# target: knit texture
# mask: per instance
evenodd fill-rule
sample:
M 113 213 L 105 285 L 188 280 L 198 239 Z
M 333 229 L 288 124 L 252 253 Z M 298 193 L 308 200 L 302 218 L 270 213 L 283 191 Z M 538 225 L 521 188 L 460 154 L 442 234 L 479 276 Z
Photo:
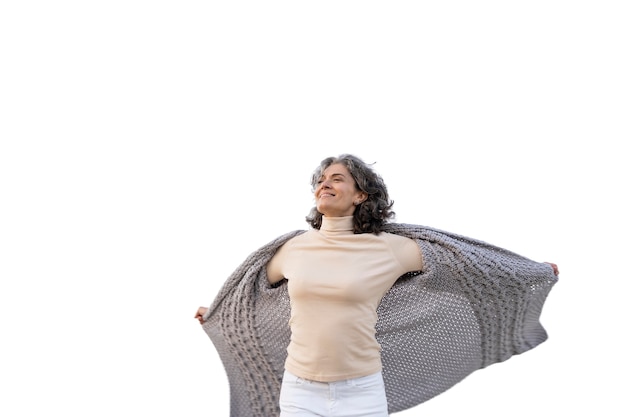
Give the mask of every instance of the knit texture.
M 549 265 L 531 260 L 512 252 L 478 240 L 423 226 L 395 223 L 388 223 L 384 230 L 416 240 L 422 249 L 424 265 L 423 271 L 402 276 L 383 298 L 378 309 L 377 337 L 382 349 L 383 374 L 390 413 L 398 412 L 417 405 L 445 391 L 462 380 L 472 372 L 529 350 L 547 339 L 547 334 L 539 320 L 545 300 L 557 279 Z M 305 231 L 299 230 L 281 236 L 252 253 L 229 277 L 204 316 L 206 321 L 203 327 L 217 349 L 227 374 L 230 386 L 230 417 L 278 417 L 280 412 L 278 400 L 290 331 L 288 325 L 290 310 L 286 281 L 273 286 L 268 283 L 265 266 L 279 247 L 288 240 Z

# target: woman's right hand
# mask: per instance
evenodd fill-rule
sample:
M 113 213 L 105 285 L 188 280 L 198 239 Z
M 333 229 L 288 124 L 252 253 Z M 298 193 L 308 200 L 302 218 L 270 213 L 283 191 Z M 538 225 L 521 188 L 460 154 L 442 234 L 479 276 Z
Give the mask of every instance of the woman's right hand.
M 208 309 L 205 307 L 201 307 L 203 306 L 199 307 L 195 315 L 195 317 L 199 322 L 200 324 L 204 324 L 205 320 L 204 322 L 203 316 L 204 314 Z

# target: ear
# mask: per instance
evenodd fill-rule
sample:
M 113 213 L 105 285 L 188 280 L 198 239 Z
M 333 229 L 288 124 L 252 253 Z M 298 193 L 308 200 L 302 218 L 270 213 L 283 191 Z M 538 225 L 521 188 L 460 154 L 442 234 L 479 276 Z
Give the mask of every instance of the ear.
M 368 196 L 368 194 L 362 191 L 358 193 L 357 202 L 356 206 L 357 205 L 360 204 L 367 200 Z

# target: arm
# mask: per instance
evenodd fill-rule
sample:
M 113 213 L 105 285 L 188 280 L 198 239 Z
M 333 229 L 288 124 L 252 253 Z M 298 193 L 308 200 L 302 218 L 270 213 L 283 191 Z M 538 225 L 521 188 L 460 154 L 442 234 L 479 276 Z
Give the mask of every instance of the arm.
M 282 271 L 282 260 L 285 255 L 282 246 L 270 260 L 267 265 L 267 272 L 268 280 L 270 284 L 274 284 L 278 282 L 284 278 L 284 275 Z
M 414 245 L 412 249 L 413 256 L 414 262 L 413 260 L 412 270 L 408 272 L 418 271 L 422 271 L 423 267 L 423 257 L 421 249 L 419 245 L 416 241 L 412 240 L 412 241 Z
M 418 243 L 413 239 L 401 236 L 394 236 L 392 242 L 394 252 L 398 259 L 405 269 L 404 273 L 411 272 L 423 271 L 423 257 L 421 249 Z

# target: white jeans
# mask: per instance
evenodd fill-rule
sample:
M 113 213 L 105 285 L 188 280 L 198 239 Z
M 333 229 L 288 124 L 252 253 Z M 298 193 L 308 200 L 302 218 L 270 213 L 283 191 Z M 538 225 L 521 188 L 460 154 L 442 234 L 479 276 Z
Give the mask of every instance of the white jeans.
M 298 377 L 285 370 L 281 387 L 280 400 L 281 417 L 303 417 L 307 416 L 326 417 L 388 417 L 388 407 L 382 374 L 379 372 L 368 376 L 334 382 L 317 382 Z

